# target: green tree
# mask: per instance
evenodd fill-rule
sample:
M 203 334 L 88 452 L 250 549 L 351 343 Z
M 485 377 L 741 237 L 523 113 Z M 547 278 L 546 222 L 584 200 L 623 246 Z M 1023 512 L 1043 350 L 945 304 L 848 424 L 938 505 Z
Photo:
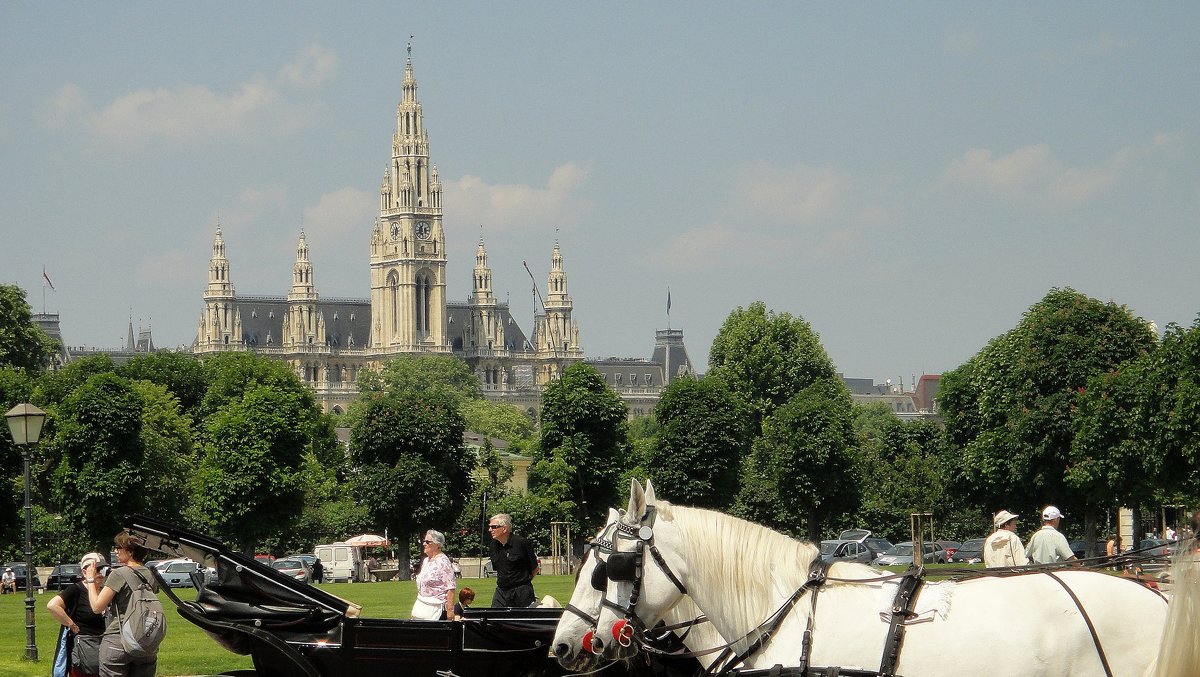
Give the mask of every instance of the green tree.
M 763 423 L 763 434 L 754 442 L 735 512 L 788 533 L 799 533 L 814 541 L 820 540 L 823 526 L 857 505 L 859 486 L 853 448 L 855 441 L 849 392 L 835 376 L 816 382 L 796 395 Z
M 59 344 L 44 332 L 33 322 L 31 309 L 26 300 L 26 292 L 16 285 L 0 285 L 0 367 L 8 366 L 23 369 L 35 374 L 43 370 Z
M 178 399 L 162 385 L 141 380 L 130 383 L 143 403 L 141 418 L 141 438 L 144 450 L 143 476 L 145 481 L 143 488 L 148 505 L 156 515 L 183 515 L 189 506 L 193 474 L 199 460 L 195 447 L 195 435 L 190 417 L 183 413 Z
M 421 392 L 436 391 L 452 397 L 457 403 L 481 397 L 481 386 L 479 378 L 464 361 L 452 356 L 429 354 L 401 355 L 387 361 L 380 372 L 366 371 L 361 374 L 358 383 L 360 391 L 364 393 L 400 392 L 404 391 Z
M 709 356 L 710 375 L 720 375 L 749 407 L 754 419 L 756 434 L 763 419 L 815 382 L 836 376 L 836 372 L 817 334 L 805 320 L 785 312 L 768 311 L 760 300 L 745 308 L 738 307 L 726 319 L 713 342 Z
M 130 379 L 148 381 L 165 387 L 178 401 L 183 413 L 191 416 L 196 414 L 207 389 L 205 371 L 200 361 L 190 354 L 170 352 L 156 352 L 137 356 L 116 369 L 118 374 Z
M 6 424 L 0 432 L 0 479 L 4 480 L 0 488 L 0 543 L 18 543 L 18 533 L 23 522 L 23 460 L 21 448 L 14 444 Z M 32 377 L 25 370 L 8 367 L 0 367 L 0 409 L 6 412 L 17 404 L 31 401 L 31 397 L 34 386 Z
M 512 405 L 500 402 L 494 402 L 481 398 L 465 400 L 460 407 L 466 422 L 467 429 L 485 436 L 499 438 L 511 443 L 528 439 L 533 435 L 534 429 L 533 423 L 522 410 Z
M 304 493 L 304 460 L 312 439 L 314 412 L 311 404 L 294 392 L 281 391 L 266 385 L 257 385 L 246 391 L 241 398 L 223 406 L 208 418 L 205 455 L 198 472 L 196 498 L 198 514 L 206 516 L 217 533 L 247 552 L 252 552 L 260 542 L 289 528 L 299 515 Z
M 119 528 L 124 515 L 145 511 L 149 506 L 145 483 L 151 479 L 145 472 L 145 444 L 142 437 L 143 401 L 129 381 L 113 374 L 98 374 L 90 378 L 62 402 L 56 433 L 51 443 L 51 458 L 57 459 L 51 482 L 51 495 L 58 509 L 74 528 L 86 536 L 89 542 L 97 546 L 106 545 Z
M 569 499 L 576 502 L 581 520 L 576 526 L 596 523 L 609 506 L 615 505 L 620 493 L 618 479 L 625 468 L 635 464 L 628 438 L 627 425 L 628 410 L 617 394 L 607 386 L 602 375 L 590 365 L 577 363 L 564 370 L 561 378 L 548 384 L 542 394 L 541 435 L 534 463 L 530 470 L 531 488 L 538 492 L 553 487 L 551 494 L 542 494 L 560 501 Z M 569 477 L 561 476 L 564 468 Z
M 657 446 L 649 451 L 646 466 L 658 492 L 676 502 L 717 509 L 727 509 L 736 499 L 741 461 L 748 451 L 751 438 L 748 428 L 746 406 L 721 378 L 707 375 L 703 379 L 685 378 L 675 380 L 663 391 L 655 410 L 655 417 L 661 427 Z
M 943 378 L 939 400 L 951 440 L 962 447 L 954 471 L 957 488 L 978 503 L 993 506 L 1006 505 L 1020 512 L 1036 512 L 1047 502 L 1084 512 L 1087 541 L 1094 541 L 1096 506 L 1093 498 L 1066 481 L 1073 441 L 1078 425 L 1077 395 L 1089 385 L 1089 379 L 1116 369 L 1120 364 L 1153 349 L 1156 342 L 1146 323 L 1120 304 L 1100 302 L 1068 288 L 1054 289 L 1027 311 L 1015 328 L 994 339 L 965 365 Z
M 222 352 L 204 358 L 202 363 L 207 388 L 201 400 L 199 412 L 194 415 L 200 423 L 229 403 L 240 401 L 246 393 L 259 387 L 264 387 L 294 395 L 303 409 L 313 412 L 317 410 L 313 392 L 286 363 L 248 352 Z
M 910 533 L 910 514 L 916 512 L 934 514 L 937 535 L 963 538 L 977 535 L 991 524 L 982 511 L 965 505 L 949 488 L 948 462 L 953 452 L 940 425 L 929 421 L 902 421 L 884 404 L 869 405 L 855 405 L 855 428 L 858 441 L 857 459 L 858 475 L 861 479 L 861 504 L 855 514 L 856 526 L 869 525 L 874 532 L 899 540 Z
M 404 391 L 386 395 L 378 393 L 364 397 L 362 410 L 351 431 L 350 458 L 353 469 L 354 496 L 367 510 L 375 525 L 387 527 L 399 542 L 407 542 L 421 528 L 446 529 L 458 516 L 469 490 L 469 478 L 474 458 L 464 451 L 462 441 L 465 424 L 452 395 L 434 390 L 426 393 Z

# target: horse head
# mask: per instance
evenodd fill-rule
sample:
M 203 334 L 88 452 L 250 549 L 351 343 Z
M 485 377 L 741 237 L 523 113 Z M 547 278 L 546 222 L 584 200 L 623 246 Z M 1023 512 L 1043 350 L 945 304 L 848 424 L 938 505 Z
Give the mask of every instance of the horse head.
M 605 560 L 612 551 L 611 544 L 620 513 L 615 509 L 610 507 L 606 523 L 591 542 L 577 573 L 575 588 L 556 629 L 552 645 L 554 653 L 562 667 L 568 670 L 578 672 L 593 669 L 598 662 L 593 639 L 607 581 L 605 573 Z
M 595 635 L 604 656 L 624 658 L 637 652 L 633 642 L 634 634 L 651 628 L 666 616 L 687 593 L 680 576 L 686 576 L 686 566 L 659 553 L 678 551 L 680 534 L 670 523 L 669 504 L 656 501 L 652 484 L 648 480 L 644 490 L 637 482 L 632 481 L 628 506 L 618 522 L 614 540 L 614 551 L 606 563 L 608 581 Z

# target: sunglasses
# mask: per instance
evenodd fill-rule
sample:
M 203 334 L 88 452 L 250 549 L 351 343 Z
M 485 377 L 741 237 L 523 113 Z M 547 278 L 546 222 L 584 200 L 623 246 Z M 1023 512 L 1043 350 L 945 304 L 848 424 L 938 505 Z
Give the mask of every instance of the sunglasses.
M 424 539 L 423 544 L 432 544 L 436 542 L 432 540 L 431 540 L 425 540 Z
M 486 526 L 489 530 L 494 529 L 498 529 L 503 527 L 503 525 L 495 524 L 490 524 Z

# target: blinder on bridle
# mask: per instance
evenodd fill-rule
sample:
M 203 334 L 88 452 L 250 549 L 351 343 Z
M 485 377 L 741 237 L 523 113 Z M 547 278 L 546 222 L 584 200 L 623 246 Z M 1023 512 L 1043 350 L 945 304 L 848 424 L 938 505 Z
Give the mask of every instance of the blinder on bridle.
M 601 560 L 597 557 L 596 565 L 592 572 L 590 582 L 592 588 L 603 593 L 606 589 L 608 580 L 607 567 L 606 561 Z
M 612 581 L 633 583 L 638 578 L 637 563 L 638 553 L 632 552 L 615 552 L 609 556 L 606 564 L 602 565 L 607 571 L 607 579 Z M 601 572 L 601 567 L 597 567 L 593 575 L 593 586 L 602 589 L 596 586 L 596 574 Z

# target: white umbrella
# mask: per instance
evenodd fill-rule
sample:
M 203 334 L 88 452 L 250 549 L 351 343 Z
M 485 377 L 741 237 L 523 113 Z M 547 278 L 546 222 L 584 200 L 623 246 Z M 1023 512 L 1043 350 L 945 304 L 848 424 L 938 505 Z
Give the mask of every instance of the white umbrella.
M 358 547 L 387 547 L 391 545 L 387 538 L 373 534 L 362 534 L 345 540 L 345 543 Z

